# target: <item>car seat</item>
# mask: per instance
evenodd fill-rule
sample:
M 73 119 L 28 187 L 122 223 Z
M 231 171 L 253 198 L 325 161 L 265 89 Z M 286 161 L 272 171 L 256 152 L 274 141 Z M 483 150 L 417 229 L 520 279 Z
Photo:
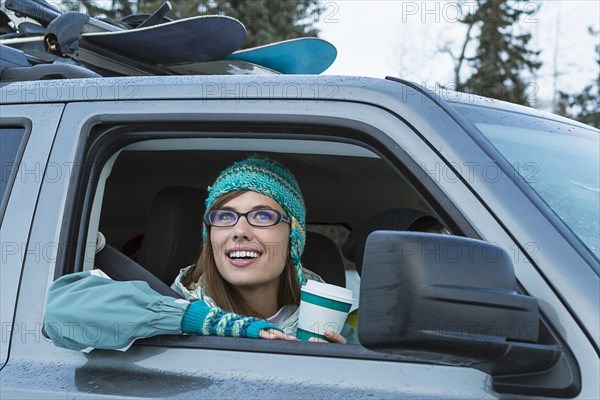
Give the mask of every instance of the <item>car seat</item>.
M 437 225 L 442 226 L 437 219 L 426 212 L 420 210 L 404 208 L 402 209 L 393 209 L 385 211 L 372 217 L 366 222 L 353 230 L 342 247 L 342 253 L 348 260 L 353 261 L 359 274 L 362 272 L 362 266 L 365 248 L 367 239 L 370 233 L 379 230 L 412 231 L 418 226 Z
M 175 186 L 162 189 L 155 196 L 152 202 L 137 262 L 165 283 L 171 285 L 181 269 L 194 263 L 200 255 L 202 244 L 202 227 L 204 211 L 204 200 L 207 196 L 207 190 L 184 186 Z
M 343 287 L 345 287 L 346 283 L 345 270 L 342 256 L 334 242 L 326 236 L 315 232 L 308 231 L 306 239 L 305 248 L 301 260 L 303 266 L 319 275 L 325 282 Z
M 96 246 L 96 253 L 94 263 L 94 267 L 101 270 L 114 280 L 121 281 L 129 281 L 133 280 L 144 281 L 154 290 L 163 295 L 178 298 L 182 298 L 182 296 L 168 285 L 146 269 L 116 249 L 107 244 L 102 233 L 98 231 L 98 242 L 103 243 Z

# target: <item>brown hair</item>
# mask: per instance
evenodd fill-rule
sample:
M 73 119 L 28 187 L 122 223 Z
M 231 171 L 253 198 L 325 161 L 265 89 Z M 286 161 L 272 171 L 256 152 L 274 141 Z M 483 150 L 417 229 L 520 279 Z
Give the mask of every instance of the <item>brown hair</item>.
M 219 274 L 214 258 L 214 250 L 210 238 L 210 227 L 206 225 L 207 235 L 200 257 L 194 266 L 190 268 L 182 279 L 182 284 L 191 291 L 197 284 L 201 285 L 204 292 L 214 300 L 217 305 L 224 310 L 234 312 L 241 315 L 258 317 L 265 319 L 271 316 L 261 315 L 250 307 L 233 286 Z M 278 308 L 290 304 L 298 305 L 300 296 L 300 285 L 297 279 L 294 267 L 291 262 L 290 248 L 288 240 L 286 264 L 279 280 L 277 302 Z M 214 202 L 210 210 L 218 209 L 231 200 L 247 192 L 247 190 L 240 190 L 226 193 Z

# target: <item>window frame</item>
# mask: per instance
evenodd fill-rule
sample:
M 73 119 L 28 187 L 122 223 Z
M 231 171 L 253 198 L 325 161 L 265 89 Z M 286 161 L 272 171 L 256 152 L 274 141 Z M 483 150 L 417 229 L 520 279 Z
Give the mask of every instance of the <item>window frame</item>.
M 80 155 L 81 166 L 74 175 L 76 186 L 67 202 L 73 206 L 65 216 L 63 226 L 70 226 L 69 230 L 61 232 L 61 243 L 85 243 L 96 187 L 103 167 L 116 151 L 136 142 L 155 139 L 198 138 L 208 138 L 217 135 L 221 138 L 250 138 L 258 140 L 281 139 L 329 141 L 352 144 L 367 148 L 385 160 L 398 174 L 402 174 L 413 188 L 433 210 L 443 215 L 444 220 L 455 233 L 479 238 L 477 233 L 457 209 L 453 208 L 443 192 L 425 171 L 421 170 L 417 163 L 385 133 L 373 126 L 361 122 L 349 125 L 339 123 L 347 120 L 332 118 L 324 118 L 316 123 L 308 123 L 301 117 L 292 123 L 289 114 L 285 123 L 280 121 L 262 122 L 250 121 L 232 123 L 228 120 L 205 122 L 183 123 L 175 121 L 147 124 L 136 123 L 95 125 L 89 132 L 90 141 Z M 299 352 L 297 345 L 286 342 L 231 338 L 192 337 L 183 335 L 155 337 L 137 340 L 134 345 L 180 347 L 199 349 L 234 349 L 238 351 L 255 351 L 270 353 L 394 361 L 415 362 L 414 358 L 373 352 L 359 346 L 339 346 L 335 344 L 305 344 Z M 68 265 L 82 265 L 85 258 L 85 246 L 68 246 L 66 251 L 58 256 L 55 271 L 55 279 L 66 273 L 75 272 Z M 445 204 L 447 208 L 442 208 L 440 204 Z
M 27 121 L 19 121 L 19 124 L 11 125 L 5 124 L 4 121 L 0 127 L 0 135 L 2 135 L 2 130 L 20 130 L 23 132 L 19 132 L 21 136 L 19 146 L 14 154 L 14 160 L 8 173 L 8 177 L 5 188 L 3 193 L 0 193 L 0 225 L 1 227 L 13 186 L 18 174 L 20 164 L 31 133 L 31 123 Z M 4 170 L 5 166 L 2 164 L 2 176 L 5 172 Z

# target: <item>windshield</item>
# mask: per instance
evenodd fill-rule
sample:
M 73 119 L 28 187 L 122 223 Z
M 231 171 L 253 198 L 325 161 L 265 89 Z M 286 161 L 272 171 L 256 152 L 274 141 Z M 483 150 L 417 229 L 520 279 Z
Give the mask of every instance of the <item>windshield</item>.
M 462 114 L 478 128 L 516 169 L 520 175 L 542 198 L 596 256 L 600 260 L 600 153 L 599 132 L 591 128 L 587 129 L 564 122 L 507 111 L 462 105 L 456 105 Z

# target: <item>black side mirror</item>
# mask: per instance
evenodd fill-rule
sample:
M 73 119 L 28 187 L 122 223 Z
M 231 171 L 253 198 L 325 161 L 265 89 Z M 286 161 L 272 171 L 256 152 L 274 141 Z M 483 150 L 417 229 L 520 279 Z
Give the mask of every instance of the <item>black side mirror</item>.
M 556 396 L 574 396 L 579 390 L 578 372 L 567 350 L 562 348 L 540 321 L 536 298 L 519 294 L 511 258 L 502 248 L 494 244 L 462 237 L 425 233 L 388 231 L 377 231 L 369 235 L 366 246 L 361 281 L 359 324 L 359 338 L 363 346 L 374 351 L 403 355 L 421 361 L 476 368 L 493 376 L 493 389 L 499 392 Z M 555 374 L 561 367 L 565 374 Z

